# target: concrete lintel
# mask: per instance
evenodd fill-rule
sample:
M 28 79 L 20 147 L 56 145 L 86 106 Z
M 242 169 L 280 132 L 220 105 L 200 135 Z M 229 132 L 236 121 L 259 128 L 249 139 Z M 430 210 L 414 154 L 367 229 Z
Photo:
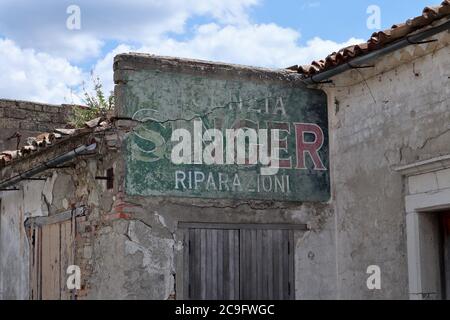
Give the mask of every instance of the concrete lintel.
M 423 193 L 405 196 L 405 208 L 407 212 L 415 212 L 432 211 L 449 208 L 450 203 L 450 188 L 449 188 L 427 193 Z
M 400 173 L 404 176 L 409 176 L 432 172 L 439 170 L 446 169 L 450 168 L 450 155 L 445 155 L 427 160 L 421 161 L 415 163 L 402 166 L 397 167 L 393 170 Z

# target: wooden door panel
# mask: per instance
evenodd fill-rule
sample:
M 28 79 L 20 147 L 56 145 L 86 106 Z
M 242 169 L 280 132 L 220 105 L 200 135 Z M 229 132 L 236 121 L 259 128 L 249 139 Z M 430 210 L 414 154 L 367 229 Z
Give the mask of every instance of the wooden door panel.
M 194 229 L 188 230 L 188 260 L 186 272 L 188 276 L 188 299 L 231 300 L 239 298 L 238 255 L 238 247 L 239 236 L 237 230 Z
M 61 275 L 60 260 L 60 228 L 59 224 L 52 224 L 50 225 L 46 225 L 42 227 L 42 275 L 41 277 L 42 281 L 41 285 L 42 289 L 42 300 L 55 300 L 60 299 L 60 279 Z
M 194 228 L 185 230 L 185 242 L 187 246 L 184 257 L 185 261 L 185 296 L 189 299 L 232 300 L 243 299 L 260 300 L 264 299 L 275 300 L 283 300 L 294 299 L 293 285 L 294 275 L 293 230 L 253 229 L 249 228 L 233 229 Z
M 61 236 L 60 241 L 60 284 L 61 300 L 70 300 L 72 296 L 70 290 L 68 290 L 66 282 L 67 282 L 67 275 L 66 273 L 68 266 L 74 264 L 74 258 L 73 241 L 74 237 L 72 233 L 72 224 L 70 220 L 64 222 L 60 224 L 60 232 Z
M 293 275 L 293 257 L 290 251 L 292 230 L 257 230 L 245 229 L 240 231 L 240 235 L 241 253 L 240 257 L 241 273 L 241 299 L 248 300 L 286 300 L 294 298 L 292 292 Z
M 66 220 L 61 222 L 34 227 L 33 233 L 32 254 L 30 264 L 30 281 L 31 293 L 30 297 L 33 299 L 52 300 L 68 300 L 72 299 L 72 295 L 66 286 L 67 276 L 66 271 L 69 265 L 74 264 L 74 235 L 73 224 L 71 220 Z

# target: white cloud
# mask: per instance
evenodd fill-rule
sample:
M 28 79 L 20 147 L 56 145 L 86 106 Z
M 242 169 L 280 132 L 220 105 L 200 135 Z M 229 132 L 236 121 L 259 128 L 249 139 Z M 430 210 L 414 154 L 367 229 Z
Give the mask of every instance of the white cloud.
M 0 73 L 0 97 L 4 98 L 28 100 L 40 102 L 53 103 L 71 102 L 71 87 L 77 87 L 82 83 L 84 75 L 80 69 L 72 65 L 65 59 L 53 57 L 45 53 L 37 52 L 31 49 L 22 49 L 9 39 L 0 39 Z M 73 96 L 74 102 L 80 102 L 77 98 Z
M 123 42 L 145 43 L 157 39 L 162 35 L 169 32 L 182 33 L 189 18 L 196 16 L 206 16 L 211 17 L 220 23 L 226 24 L 231 23 L 236 25 L 248 23 L 247 9 L 257 4 L 259 0 L 136 0 L 132 1 L 126 0 L 93 1 L 89 0 L 42 0 L 38 1 L 16 0 L 1 0 L 0 5 L 0 35 L 14 40 L 22 47 L 29 47 L 55 55 L 61 56 L 72 61 L 80 61 L 86 58 L 98 56 L 103 43 L 111 39 Z M 66 21 L 70 16 L 66 11 L 68 6 L 73 4 L 79 5 L 81 12 L 81 30 L 67 30 Z
M 0 64 L 0 97 L 60 103 L 73 101 L 80 104 L 82 82 L 90 83 L 89 74 L 74 65 L 85 58 L 92 58 L 94 74 L 100 76 L 106 92 L 113 90 L 113 59 L 116 54 L 131 51 L 242 64 L 275 68 L 282 68 L 297 64 L 305 64 L 315 59 L 319 59 L 342 47 L 363 41 L 353 38 L 343 44 L 315 37 L 301 44 L 299 31 L 274 24 L 252 24 L 247 14 L 250 7 L 256 5 L 259 0 L 137 0 L 130 2 L 123 0 L 97 1 L 79 0 L 75 3 L 81 7 L 82 28 L 80 32 L 66 29 L 66 8 L 72 1 L 61 0 L 56 3 L 50 0 L 44 0 L 34 3 L 23 0 L 0 0 Z M 183 33 L 186 21 L 194 15 L 208 15 L 216 22 L 195 26 L 189 36 L 173 37 L 171 32 Z M 99 59 L 103 44 L 111 40 L 122 43 Z M 15 41 L 1 39 L 2 35 Z M 78 93 L 78 97 L 72 94 L 71 89 Z
M 239 27 L 230 25 L 222 27 L 216 24 L 207 24 L 197 27 L 195 34 L 192 38 L 185 41 L 177 41 L 171 38 L 164 38 L 147 45 L 139 47 L 133 47 L 126 45 L 120 45 L 102 59 L 98 61 L 94 69 L 94 73 L 100 76 L 105 86 L 109 90 L 113 88 L 112 81 L 113 73 L 112 69 L 113 59 L 116 54 L 132 51 L 163 55 L 209 60 L 273 68 L 283 68 L 298 64 L 307 64 L 316 59 L 321 59 L 331 53 L 349 45 L 363 42 L 363 40 L 352 38 L 342 44 L 316 37 L 306 42 L 306 45 L 299 45 L 300 34 L 295 30 L 288 28 L 283 28 L 274 24 L 248 25 Z
M 295 64 L 309 64 L 312 60 L 322 58 L 334 51 L 351 44 L 363 42 L 362 40 L 353 38 L 344 43 L 338 43 L 317 38 L 310 40 L 303 46 L 299 44 L 300 34 L 293 29 L 281 27 L 275 24 L 267 24 L 240 26 L 229 25 L 222 27 L 216 24 L 206 24 L 198 27 L 194 37 L 186 41 L 176 41 L 172 39 L 166 39 L 143 48 L 150 52 L 160 54 L 182 56 L 202 59 L 213 60 L 266 67 L 283 68 Z

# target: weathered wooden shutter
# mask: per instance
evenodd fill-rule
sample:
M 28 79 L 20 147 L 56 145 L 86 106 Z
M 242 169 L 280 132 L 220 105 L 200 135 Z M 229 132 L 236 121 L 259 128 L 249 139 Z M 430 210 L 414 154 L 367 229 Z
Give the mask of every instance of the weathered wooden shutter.
M 286 300 L 293 299 L 294 295 L 293 290 L 293 255 L 292 244 L 293 230 L 269 230 L 245 229 L 240 231 L 240 245 L 241 249 L 240 254 L 241 277 L 240 290 L 242 300 L 259 300 L 263 299 L 276 300 Z
M 30 299 L 35 300 L 40 299 L 41 294 L 41 286 L 40 288 L 41 280 L 41 256 L 42 258 L 41 250 L 42 246 L 41 245 L 41 241 L 42 237 L 41 232 L 41 228 L 35 227 L 31 228 L 30 259 Z
M 239 299 L 239 230 L 192 229 L 187 230 L 186 242 L 188 246 L 186 252 L 187 261 L 186 270 L 189 275 L 189 279 L 186 291 L 188 299 L 193 299 L 230 300 Z
M 75 244 L 74 245 L 75 237 L 75 229 L 73 223 L 75 222 L 70 220 L 64 222 L 60 224 L 60 271 L 61 269 L 60 286 L 61 300 L 68 300 L 72 299 L 72 293 L 67 287 L 67 277 L 68 279 L 67 270 L 68 266 L 74 264 Z
M 33 229 L 32 239 L 33 239 L 32 247 L 31 274 L 30 278 L 31 282 L 31 299 L 56 300 L 66 300 L 71 299 L 71 292 L 67 289 L 66 282 L 67 277 L 66 272 L 68 266 L 73 264 L 74 258 L 74 236 L 73 225 L 71 220 L 38 226 Z
M 53 300 L 60 299 L 60 280 L 61 276 L 60 259 L 60 228 L 59 224 L 53 224 L 51 225 L 46 225 L 42 227 L 42 268 L 41 266 L 42 274 L 42 281 L 41 286 L 42 290 L 42 294 L 41 298 L 44 300 Z
M 235 229 L 188 228 L 185 233 L 184 270 L 185 274 L 184 295 L 187 299 L 212 299 L 234 300 L 241 299 L 264 299 L 285 300 L 294 299 L 294 265 L 293 230 L 284 229 L 280 230 L 249 228 L 240 228 Z

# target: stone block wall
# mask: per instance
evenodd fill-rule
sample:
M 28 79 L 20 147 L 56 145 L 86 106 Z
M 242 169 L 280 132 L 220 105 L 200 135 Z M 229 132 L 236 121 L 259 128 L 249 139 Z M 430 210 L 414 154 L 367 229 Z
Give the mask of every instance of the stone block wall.
M 26 139 L 31 136 L 35 136 L 41 133 L 52 131 L 57 128 L 65 128 L 72 113 L 73 106 L 69 105 L 54 105 L 14 100 L 10 100 L 0 99 L 0 151 L 7 150 L 16 150 L 18 141 L 14 136 L 18 133 L 20 134 L 19 148 L 26 143 Z

